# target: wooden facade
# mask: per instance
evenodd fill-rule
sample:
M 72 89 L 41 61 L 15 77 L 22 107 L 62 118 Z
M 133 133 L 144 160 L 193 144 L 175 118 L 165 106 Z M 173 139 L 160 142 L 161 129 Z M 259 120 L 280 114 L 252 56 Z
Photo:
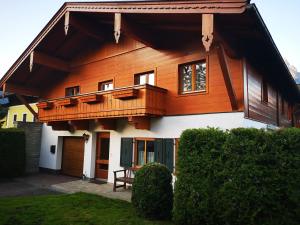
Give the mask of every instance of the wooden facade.
M 255 6 L 244 0 L 223 0 L 219 2 L 209 0 L 205 1 L 191 1 L 123 3 L 66 3 L 53 18 L 0 81 L 2 89 L 20 94 L 29 94 L 40 97 L 38 119 L 60 129 L 68 129 L 72 123 L 79 129 L 85 129 L 89 126 L 84 123 L 89 120 L 127 118 L 129 123 L 134 123 L 137 128 L 149 128 L 149 119 L 153 117 L 232 112 L 245 112 L 246 118 L 277 126 L 292 126 L 294 119 L 292 111 L 294 106 L 299 100 L 299 92 L 257 10 Z M 180 67 L 184 65 L 198 62 L 205 62 L 205 80 L 200 81 L 206 85 L 201 91 L 181 92 Z M 154 74 L 154 84 L 135 85 L 136 75 L 150 72 Z M 99 90 L 100 84 L 110 82 L 113 90 Z M 66 89 L 76 87 L 76 96 L 66 96 Z M 113 127 L 111 120 L 106 126 Z M 191 83 L 195 83 L 195 74 Z

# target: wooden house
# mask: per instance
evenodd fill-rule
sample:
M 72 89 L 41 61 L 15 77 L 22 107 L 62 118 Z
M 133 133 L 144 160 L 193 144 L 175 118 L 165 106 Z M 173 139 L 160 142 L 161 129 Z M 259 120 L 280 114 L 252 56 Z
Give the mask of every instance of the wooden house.
M 81 177 L 105 179 L 109 182 L 113 181 L 113 171 L 123 167 L 140 166 L 148 162 L 157 161 L 166 164 L 173 172 L 175 164 L 177 141 L 182 131 L 189 128 L 216 127 L 227 129 L 238 127 L 288 127 L 294 125 L 293 108 L 300 98 L 298 89 L 287 67 L 255 5 L 248 0 L 190 0 L 184 1 L 110 2 L 83 2 L 65 3 L 33 41 L 0 81 L 1 90 L 16 93 L 20 95 L 30 95 L 39 97 L 38 110 L 38 120 L 45 123 L 43 128 L 40 167 L 60 171 L 64 174 Z

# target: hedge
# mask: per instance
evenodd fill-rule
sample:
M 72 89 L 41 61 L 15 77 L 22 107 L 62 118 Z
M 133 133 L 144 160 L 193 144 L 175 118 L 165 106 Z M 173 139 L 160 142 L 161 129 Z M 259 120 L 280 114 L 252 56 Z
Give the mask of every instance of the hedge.
M 300 129 L 293 128 L 272 132 L 261 130 L 240 128 L 225 132 L 217 129 L 198 129 L 188 130 L 183 133 L 180 139 L 178 158 L 177 179 L 175 186 L 174 219 L 177 224 L 209 224 L 252 225 L 256 224 L 265 225 L 298 224 L 299 218 L 300 186 Z
M 171 218 L 171 214 L 173 206 L 173 198 L 172 177 L 171 173 L 165 165 L 157 163 L 151 163 L 144 165 L 141 169 L 136 172 L 133 184 L 132 191 L 132 203 L 136 210 L 137 214 L 143 217 L 151 219 L 164 219 Z
M 24 131 L 17 129 L 0 129 L 0 177 L 14 177 L 19 176 L 23 174 L 25 169 L 25 135 Z

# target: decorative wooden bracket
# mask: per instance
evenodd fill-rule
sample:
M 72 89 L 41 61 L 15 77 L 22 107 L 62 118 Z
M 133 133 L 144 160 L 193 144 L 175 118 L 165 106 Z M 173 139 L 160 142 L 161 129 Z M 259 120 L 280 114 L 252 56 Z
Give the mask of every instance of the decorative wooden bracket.
M 33 69 L 33 65 L 36 64 L 42 65 L 53 69 L 66 72 L 70 72 L 70 68 L 69 63 L 66 62 L 58 58 L 51 56 L 45 54 L 37 51 L 32 51 L 30 55 L 30 61 L 29 68 L 31 73 Z
M 229 68 L 228 62 L 227 61 L 226 54 L 224 48 L 220 43 L 217 47 L 217 52 L 220 64 L 224 79 L 226 88 L 229 96 L 232 109 L 233 110 L 237 110 L 238 108 L 238 103 L 232 80 L 231 75 Z
M 133 124 L 137 130 L 138 129 L 150 130 L 150 124 L 151 126 L 150 119 L 151 118 L 145 117 L 141 117 L 131 116 L 127 118 L 129 119 L 128 120 L 129 124 Z
M 68 33 L 69 28 L 69 24 L 70 14 L 68 10 L 65 14 L 64 27 L 65 35 L 69 34 Z
M 206 52 L 209 52 L 211 44 L 212 44 L 213 40 L 214 21 L 214 15 L 212 14 L 202 14 L 202 41 L 205 48 Z
M 33 63 L 34 57 L 34 52 L 33 50 L 30 54 L 30 60 L 29 69 L 31 73 L 33 69 L 33 65 L 34 61 Z
M 31 112 L 36 119 L 38 119 L 38 115 L 35 111 L 29 104 L 24 97 L 18 94 L 16 94 L 16 96 L 22 103 L 23 104 L 25 105 L 27 109 Z
M 119 40 L 121 33 L 121 13 L 115 13 L 114 22 L 114 35 L 116 43 L 120 42 L 119 41 Z

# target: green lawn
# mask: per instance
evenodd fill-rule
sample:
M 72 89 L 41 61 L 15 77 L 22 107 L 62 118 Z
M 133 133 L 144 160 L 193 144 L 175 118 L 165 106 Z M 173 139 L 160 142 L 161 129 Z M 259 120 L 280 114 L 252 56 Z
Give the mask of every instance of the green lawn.
M 65 195 L 37 196 L 5 198 L 0 198 L 0 225 L 76 225 L 80 224 L 83 225 L 125 225 L 129 224 L 140 225 L 172 225 L 171 221 L 151 221 L 140 218 L 136 215 L 134 209 L 130 203 L 119 200 L 114 200 L 94 195 L 82 193 L 75 193 L 77 194 Z

